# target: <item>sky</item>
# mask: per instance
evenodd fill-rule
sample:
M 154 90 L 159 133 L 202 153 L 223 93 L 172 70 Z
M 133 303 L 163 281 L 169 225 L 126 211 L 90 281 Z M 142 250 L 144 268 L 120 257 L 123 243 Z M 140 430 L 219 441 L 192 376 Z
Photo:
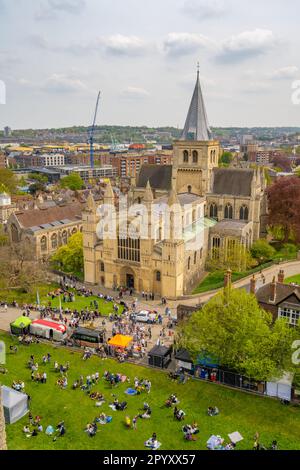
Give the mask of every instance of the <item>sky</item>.
M 67 0 L 0 0 L 0 89 L 6 88 L 6 104 L 0 104 L 0 129 L 7 125 L 15 129 L 58 127 L 91 124 L 98 90 L 102 90 L 97 124 L 164 126 L 183 127 L 194 87 L 198 62 L 209 122 L 213 126 L 300 126 L 300 105 L 292 102 L 293 86 L 300 86 L 300 39 L 299 30 L 300 2 L 292 0 Z

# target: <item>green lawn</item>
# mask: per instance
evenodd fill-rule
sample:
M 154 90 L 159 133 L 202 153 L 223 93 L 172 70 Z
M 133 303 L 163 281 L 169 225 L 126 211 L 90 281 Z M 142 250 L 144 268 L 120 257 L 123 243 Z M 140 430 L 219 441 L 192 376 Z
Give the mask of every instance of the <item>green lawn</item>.
M 50 424 L 54 426 L 61 420 L 65 421 L 67 431 L 66 435 L 55 442 L 44 434 L 34 438 L 26 438 L 22 430 L 28 418 L 24 418 L 16 424 L 7 426 L 8 449 L 102 449 L 107 450 L 120 449 L 143 449 L 145 441 L 155 432 L 162 443 L 161 450 L 184 450 L 205 449 L 207 439 L 213 434 L 219 434 L 226 438 L 228 433 L 239 431 L 245 439 L 239 444 L 238 449 L 252 449 L 254 433 L 260 432 L 261 442 L 268 446 L 273 439 L 277 439 L 281 449 L 300 449 L 300 409 L 295 407 L 285 407 L 277 401 L 227 389 L 220 386 L 191 380 L 185 385 L 173 384 L 163 372 L 127 364 L 119 364 L 113 361 L 93 358 L 84 363 L 80 354 L 63 349 L 53 348 L 49 345 L 41 344 L 28 347 L 21 346 L 17 355 L 7 353 L 7 364 L 8 374 L 0 376 L 3 383 L 10 385 L 14 379 L 24 379 L 26 392 L 32 396 L 32 414 L 41 416 L 44 429 Z M 103 378 L 94 389 L 103 392 L 107 402 L 100 408 L 96 408 L 94 403 L 81 390 L 71 391 L 71 385 L 76 378 L 99 371 L 101 376 L 105 370 L 124 373 L 130 378 L 132 383 L 135 376 L 150 379 L 152 383 L 151 394 L 132 397 L 127 397 L 124 392 L 128 385 L 123 384 L 112 391 Z M 56 386 L 57 375 L 53 370 L 53 365 L 41 366 L 39 371 L 48 370 L 48 384 L 31 383 L 30 370 L 25 366 L 31 353 L 41 362 L 41 356 L 49 351 L 52 355 L 52 360 L 57 359 L 60 364 L 70 360 L 69 385 L 65 391 Z M 180 406 L 187 414 L 185 422 L 197 421 L 200 429 L 197 442 L 193 443 L 185 441 L 181 430 L 182 424 L 175 421 L 171 410 L 161 406 L 171 393 L 176 393 L 180 401 Z M 93 420 L 99 410 L 113 416 L 113 422 L 104 426 L 99 426 L 99 431 L 94 438 L 90 438 L 83 431 L 87 423 Z M 138 420 L 137 431 L 125 428 L 124 419 L 127 414 L 132 418 L 142 406 L 146 400 L 152 408 L 152 418 L 148 420 Z M 124 412 L 113 412 L 107 405 L 112 399 L 111 393 L 116 394 L 120 400 L 128 400 L 128 409 Z M 220 415 L 213 418 L 206 416 L 206 410 L 209 405 L 220 407 Z M 2 333 L 0 337 L 8 347 L 15 340 Z
M 193 294 L 198 294 L 222 288 L 224 285 L 224 271 L 217 271 L 208 274 L 200 284 L 193 292 Z M 270 262 L 245 272 L 232 272 L 232 282 L 235 282 L 258 272 L 269 267 L 275 263 Z
M 300 274 L 298 275 L 296 275 L 289 278 L 285 279 L 285 284 L 295 283 L 299 285 L 300 285 Z
M 86 297 L 80 296 L 75 293 L 75 302 L 63 302 L 63 296 L 61 296 L 61 304 L 63 309 L 68 308 L 72 310 L 76 309 L 79 311 L 88 309 L 89 310 L 95 310 L 95 306 L 91 306 L 91 302 L 94 300 L 98 301 L 99 309 L 102 315 L 108 316 L 109 314 L 114 312 L 113 308 L 114 302 L 109 302 L 95 296 Z M 45 297 L 41 297 L 41 304 L 49 306 L 49 302 L 51 302 L 51 306 L 55 308 L 59 308 L 59 297 L 57 297 L 52 300 L 51 297 L 43 296 Z M 124 306 L 120 306 L 118 311 L 120 314 L 124 310 Z
M 31 292 L 25 292 L 21 289 L 0 289 L 0 301 L 11 303 L 14 301 L 18 302 L 19 305 L 26 304 L 36 303 L 37 295 L 37 290 L 39 293 L 41 299 L 46 296 L 48 292 L 58 287 L 56 284 L 47 283 L 43 283 L 36 286 L 35 290 Z

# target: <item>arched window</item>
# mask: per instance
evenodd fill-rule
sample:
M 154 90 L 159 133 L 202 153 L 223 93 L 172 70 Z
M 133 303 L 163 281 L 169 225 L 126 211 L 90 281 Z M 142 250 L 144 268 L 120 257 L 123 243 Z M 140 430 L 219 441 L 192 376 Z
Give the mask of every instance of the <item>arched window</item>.
M 210 206 L 210 218 L 215 219 L 219 218 L 218 217 L 218 212 L 217 205 L 214 203 L 213 202 Z
M 188 187 L 188 193 L 191 193 L 192 191 L 192 187 L 190 184 Z
M 58 245 L 57 234 L 53 234 L 51 237 L 51 245 L 52 249 L 56 249 Z
M 191 260 L 190 256 L 188 259 L 188 270 L 190 270 Z
M 203 257 L 203 248 L 201 248 L 200 251 L 200 259 L 204 258 Z
M 73 235 L 77 233 L 77 229 L 75 228 L 73 228 L 72 232 L 72 236 Z
M 195 223 L 196 221 L 196 210 L 194 209 L 192 213 L 192 222 Z
M 47 240 L 46 236 L 43 236 L 41 239 L 40 243 L 41 249 L 41 251 L 47 251 Z
M 194 264 L 196 264 L 197 260 L 197 252 L 195 252 L 194 255 Z
M 137 202 L 139 204 L 141 204 L 141 197 L 138 197 Z
M 62 241 L 63 245 L 66 245 L 68 241 L 68 236 L 67 231 L 63 231 L 62 236 Z
M 159 282 L 161 281 L 161 272 L 160 271 L 156 271 L 156 281 Z
M 183 153 L 183 162 L 188 163 L 189 159 L 189 154 L 187 150 L 184 150 Z
M 233 219 L 233 210 L 232 205 L 228 203 L 225 207 L 224 218 L 227 219 Z
M 240 209 L 240 220 L 243 220 L 248 221 L 249 215 L 249 211 L 247 206 L 243 205 Z
M 192 156 L 193 154 L 193 163 L 198 163 L 198 152 L 195 150 L 194 149 Z
M 105 267 L 103 262 L 101 262 L 100 265 L 100 270 L 101 272 L 105 272 Z

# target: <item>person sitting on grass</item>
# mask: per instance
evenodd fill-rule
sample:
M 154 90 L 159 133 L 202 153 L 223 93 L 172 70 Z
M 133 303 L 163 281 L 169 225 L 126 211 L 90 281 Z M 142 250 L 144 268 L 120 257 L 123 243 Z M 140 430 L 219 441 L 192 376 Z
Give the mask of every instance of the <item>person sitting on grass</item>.
M 176 395 L 174 394 L 172 394 L 166 401 L 165 403 L 166 407 L 172 407 L 170 406 L 175 405 L 179 403 L 179 401 Z
M 87 432 L 90 437 L 94 437 L 96 435 L 97 431 L 97 427 L 96 423 L 88 423 L 86 427 L 85 432 Z
M 208 407 L 208 408 L 207 412 L 208 416 L 217 416 L 219 413 L 219 409 L 216 407 Z
M 144 406 L 144 413 L 140 414 L 139 417 L 143 419 L 150 419 L 151 417 L 152 411 L 149 405 L 145 403 Z
M 180 421 L 184 420 L 185 416 L 185 412 L 182 410 L 178 410 L 176 406 L 174 409 L 174 418 L 175 418 L 179 421 Z

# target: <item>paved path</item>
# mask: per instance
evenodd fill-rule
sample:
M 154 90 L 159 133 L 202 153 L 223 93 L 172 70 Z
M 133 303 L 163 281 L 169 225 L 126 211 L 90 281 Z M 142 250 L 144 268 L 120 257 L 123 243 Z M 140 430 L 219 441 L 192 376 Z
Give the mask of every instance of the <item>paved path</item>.
M 300 260 L 285 263 L 281 263 L 277 265 L 272 266 L 262 271 L 265 277 L 266 283 L 270 283 L 273 279 L 275 275 L 276 278 L 280 269 L 284 270 L 286 278 L 296 275 L 300 274 Z M 201 294 L 191 297 L 187 297 L 180 300 L 174 301 L 169 301 L 170 308 L 175 309 L 179 304 L 183 305 L 194 306 L 206 302 L 217 293 L 220 289 Z M 236 282 L 232 285 L 236 288 L 244 288 L 249 291 L 250 287 L 250 282 L 252 275 Z M 257 288 L 260 288 L 263 284 L 261 276 L 258 272 L 255 276 L 257 281 Z
M 286 277 L 290 277 L 295 275 L 300 274 L 300 261 L 293 261 L 273 266 L 263 271 L 267 283 L 271 282 L 274 276 L 277 276 L 280 269 L 284 269 Z M 171 308 L 172 314 L 176 315 L 176 309 L 179 304 L 191 306 L 195 306 L 208 301 L 212 297 L 220 290 L 212 291 L 191 297 L 189 297 L 174 301 L 169 300 L 167 306 Z M 165 306 L 163 306 L 160 299 L 156 299 L 153 301 L 147 301 L 137 294 L 132 296 L 124 296 L 123 299 L 130 306 L 131 302 L 136 298 L 138 298 L 138 303 L 137 310 L 156 310 L 164 316 Z M 8 308 L 7 312 L 0 308 L 0 329 L 7 331 L 9 330 L 9 324 L 17 318 L 21 313 L 20 309 Z M 249 291 L 251 275 L 233 284 L 235 288 L 245 288 Z M 100 292 L 114 297 L 117 295 L 116 291 L 111 290 L 100 287 L 94 287 L 91 289 L 95 292 Z M 153 336 L 153 343 L 157 338 L 161 328 L 157 326 L 158 327 L 154 327 L 155 332 Z M 257 288 L 261 287 L 262 281 L 260 274 L 256 274 L 257 284 Z M 38 312 L 33 312 L 31 316 L 35 318 L 39 317 Z M 164 320 L 164 326 L 166 321 Z

